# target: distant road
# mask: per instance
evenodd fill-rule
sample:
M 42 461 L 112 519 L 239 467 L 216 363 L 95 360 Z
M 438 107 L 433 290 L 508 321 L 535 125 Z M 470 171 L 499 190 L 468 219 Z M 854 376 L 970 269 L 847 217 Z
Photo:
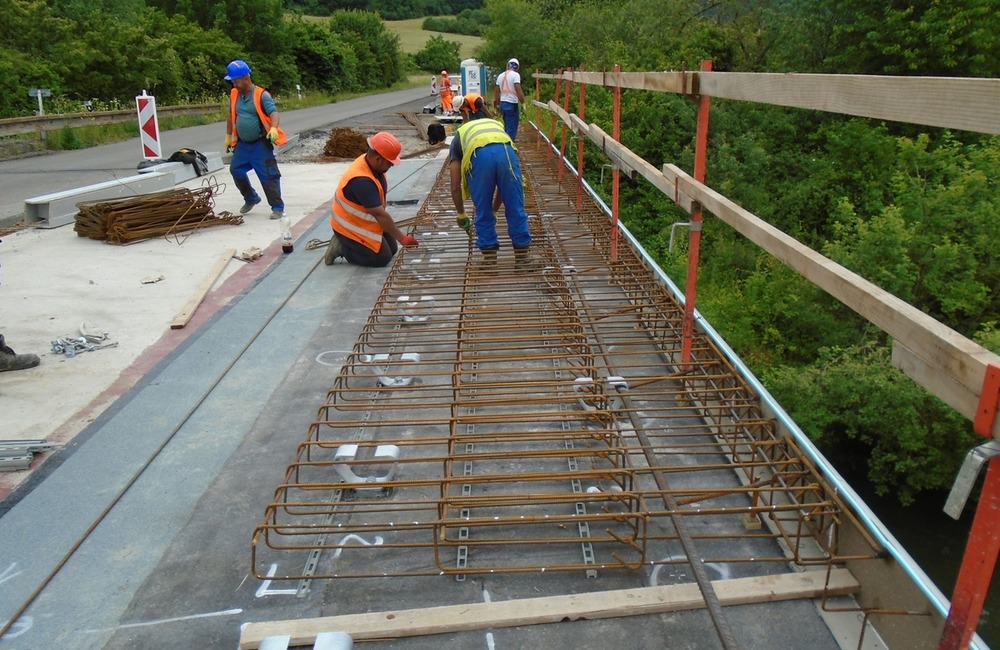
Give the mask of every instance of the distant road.
M 13 224 L 23 217 L 25 199 L 134 175 L 142 159 L 139 141 L 137 137 L 132 140 L 86 149 L 28 157 L 14 160 L 0 161 L 0 226 Z M 410 103 L 428 95 L 427 87 L 421 86 L 417 88 L 357 98 L 320 106 L 281 113 L 281 124 L 289 135 L 326 128 L 338 121 L 382 110 L 388 107 Z M 160 138 L 163 157 L 168 157 L 176 150 L 186 147 L 206 152 L 223 150 L 226 124 L 219 123 L 160 132 Z

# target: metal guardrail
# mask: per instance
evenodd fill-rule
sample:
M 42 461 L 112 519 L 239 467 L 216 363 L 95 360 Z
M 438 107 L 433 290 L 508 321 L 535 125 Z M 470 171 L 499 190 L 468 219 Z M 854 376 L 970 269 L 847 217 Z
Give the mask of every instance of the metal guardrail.
M 60 129 L 138 121 L 137 111 L 133 109 L 72 114 L 39 115 L 26 117 L 0 119 L 0 137 L 31 133 L 41 133 Z M 158 118 L 188 115 L 203 115 L 224 111 L 225 107 L 221 102 L 216 104 L 207 104 L 157 107 Z

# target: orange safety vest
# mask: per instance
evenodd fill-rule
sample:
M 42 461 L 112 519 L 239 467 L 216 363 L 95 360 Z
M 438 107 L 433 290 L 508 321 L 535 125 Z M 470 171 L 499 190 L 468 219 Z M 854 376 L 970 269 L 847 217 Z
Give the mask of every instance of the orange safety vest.
M 477 111 L 476 105 L 478 100 L 483 99 L 481 95 L 476 93 L 471 93 L 464 95 L 464 102 L 461 110 L 465 112 L 474 113 Z M 485 106 L 485 99 L 484 101 L 484 108 Z
M 261 99 L 265 88 L 258 86 L 254 86 L 254 96 L 253 94 L 254 105 L 259 118 L 264 127 L 266 133 L 271 127 L 271 120 L 269 116 L 264 113 Z M 238 133 L 236 127 L 236 107 L 239 91 L 235 87 L 231 89 L 230 108 L 230 118 L 233 129 L 232 133 L 234 140 L 238 140 Z M 276 145 L 284 145 L 287 141 L 287 135 L 279 125 L 278 130 L 278 138 L 275 142 Z
M 341 177 L 332 204 L 331 228 L 337 232 L 362 244 L 377 253 L 381 246 L 384 232 L 381 226 L 365 207 L 346 198 L 343 190 L 351 179 L 365 177 L 372 179 L 378 189 L 383 208 L 385 204 L 385 192 L 382 184 L 366 162 L 366 155 L 362 155 L 355 159 Z

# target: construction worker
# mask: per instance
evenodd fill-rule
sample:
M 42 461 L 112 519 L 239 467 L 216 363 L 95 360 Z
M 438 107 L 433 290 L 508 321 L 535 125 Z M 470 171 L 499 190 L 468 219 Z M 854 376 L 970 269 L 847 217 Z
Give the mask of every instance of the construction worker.
M 354 160 L 342 176 L 338 184 L 332 206 L 331 226 L 333 231 L 324 259 L 326 265 L 332 265 L 339 256 L 350 263 L 370 267 L 385 267 L 398 250 L 397 242 L 407 247 L 415 247 L 420 243 L 415 237 L 402 233 L 386 209 L 387 180 L 385 174 L 392 166 L 400 163 L 401 142 L 389 132 L 378 132 L 367 139 L 368 151 Z
M 248 173 L 251 169 L 256 173 L 272 211 L 270 219 L 279 219 L 283 216 L 284 206 L 280 186 L 280 173 L 274 153 L 274 146 L 283 144 L 288 140 L 280 125 L 280 117 L 271 94 L 262 88 L 253 84 L 250 77 L 251 69 L 245 61 L 237 59 L 228 64 L 225 79 L 233 84 L 230 95 L 230 109 L 227 123 L 226 150 L 233 152 L 230 169 L 235 184 L 244 199 L 244 204 L 239 210 L 242 215 L 248 212 L 262 200 L 249 181 Z
M 484 117 L 487 118 L 494 118 L 493 113 L 488 109 L 485 99 L 477 93 L 471 93 L 464 95 L 456 95 L 453 100 L 453 108 L 454 112 L 462 116 L 463 122 Z
M 468 232 L 471 225 L 464 206 L 464 198 L 471 197 L 475 212 L 475 244 L 483 253 L 485 260 L 495 259 L 499 247 L 493 205 L 494 191 L 498 192 L 504 206 L 508 232 L 518 263 L 526 259 L 531 240 L 525 208 L 520 164 L 514 143 L 496 120 L 473 117 L 458 128 L 449 152 L 450 189 L 457 214 L 457 223 Z
M 519 72 L 519 60 L 512 57 L 508 62 L 507 69 L 497 77 L 495 89 L 494 106 L 501 113 L 505 130 L 510 137 L 512 141 L 516 141 L 520 118 L 520 109 L 525 100 L 524 94 L 521 85 L 521 78 Z
M 453 94 L 452 85 L 447 70 L 441 70 L 440 91 L 442 113 L 446 115 L 450 115 L 452 111 L 453 101 Z

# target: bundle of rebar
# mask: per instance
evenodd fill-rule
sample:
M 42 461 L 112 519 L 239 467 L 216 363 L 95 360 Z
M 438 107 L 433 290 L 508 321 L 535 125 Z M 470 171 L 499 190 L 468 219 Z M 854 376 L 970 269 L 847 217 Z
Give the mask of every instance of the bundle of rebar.
M 226 211 L 214 214 L 213 188 L 203 187 L 195 190 L 179 188 L 124 198 L 81 203 L 77 204 L 79 211 L 75 219 L 74 231 L 80 236 L 123 245 L 156 237 L 173 235 L 219 225 L 239 225 L 243 223 L 243 217 Z
M 328 158 L 341 158 L 352 159 L 365 153 L 368 148 L 366 136 L 362 133 L 353 129 L 344 127 L 339 127 L 331 130 L 330 135 L 325 145 L 323 155 Z

